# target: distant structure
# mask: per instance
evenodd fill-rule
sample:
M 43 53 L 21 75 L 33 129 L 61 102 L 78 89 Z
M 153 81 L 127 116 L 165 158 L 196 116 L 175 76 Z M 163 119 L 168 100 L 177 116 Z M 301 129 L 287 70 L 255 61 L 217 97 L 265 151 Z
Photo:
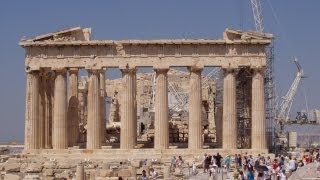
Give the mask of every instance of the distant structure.
M 264 69 L 266 65 L 266 47 L 272 42 L 272 35 L 252 32 L 246 32 L 227 29 L 223 34 L 223 39 L 214 40 L 202 39 L 172 39 L 150 40 L 91 40 L 91 29 L 77 27 L 35 37 L 31 39 L 21 40 L 19 44 L 26 50 L 25 66 L 27 75 L 25 137 L 25 153 L 70 153 L 105 152 L 114 157 L 115 152 L 122 157 L 131 156 L 135 151 L 141 153 L 138 130 L 138 121 L 137 114 L 142 115 L 138 110 L 138 102 L 141 97 L 137 97 L 137 77 L 136 70 L 140 67 L 152 67 L 154 71 L 154 120 L 153 150 L 146 149 L 142 152 L 169 155 L 173 153 L 188 154 L 201 154 L 205 151 L 212 153 L 212 151 L 204 149 L 203 136 L 204 132 L 203 119 L 203 95 L 207 95 L 202 87 L 203 78 L 201 74 L 204 67 L 220 67 L 223 71 L 223 97 L 222 107 L 217 108 L 215 116 L 222 116 L 216 119 L 216 141 L 222 145 L 215 148 L 226 153 L 232 153 L 239 152 L 238 147 L 250 153 L 267 153 L 264 87 Z M 107 147 L 106 111 L 106 99 L 107 93 L 105 73 L 110 68 L 119 68 L 123 74 L 120 82 L 122 90 L 113 94 L 112 100 L 119 112 L 113 115 L 119 118 L 121 125 L 119 131 L 119 148 L 113 147 Z M 170 92 L 174 91 L 168 80 L 168 73 L 171 67 L 187 67 L 189 72 L 183 76 L 189 76 L 180 82 L 188 82 L 188 106 L 182 106 L 175 108 L 170 107 L 168 101 Z M 188 115 L 187 126 L 184 130 L 188 137 L 182 140 L 188 143 L 186 148 L 171 150 L 169 121 L 174 117 L 174 113 L 185 107 Z M 87 84 L 79 83 L 78 74 L 81 69 L 86 69 L 89 75 Z M 241 84 L 237 84 L 237 79 L 243 77 L 248 80 Z M 245 130 L 241 133 L 237 130 L 240 126 Z M 239 142 L 245 142 L 245 146 L 238 146 Z M 245 111 L 238 115 L 238 109 Z M 86 122 L 80 120 L 86 116 Z M 240 115 L 243 121 L 237 120 Z M 241 91 L 237 91 L 237 87 L 241 87 Z M 182 97 L 180 104 L 185 102 Z M 87 89 L 87 93 L 81 93 Z

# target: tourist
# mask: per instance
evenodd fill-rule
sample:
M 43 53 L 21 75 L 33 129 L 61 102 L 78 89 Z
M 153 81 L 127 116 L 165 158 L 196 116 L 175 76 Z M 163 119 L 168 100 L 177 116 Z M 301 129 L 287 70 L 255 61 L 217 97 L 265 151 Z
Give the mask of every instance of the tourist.
M 240 171 L 239 174 L 240 178 L 239 176 L 239 180 L 245 180 L 244 172 L 242 171 Z
M 277 159 L 274 159 L 272 167 L 272 175 L 273 179 L 276 179 L 278 173 L 280 169 L 280 168 L 277 162 Z
M 203 169 L 203 173 L 207 172 L 206 171 L 206 164 L 207 154 L 205 153 L 203 157 L 202 163 Z
M 217 166 L 218 166 L 218 171 L 217 169 L 218 173 L 220 173 L 221 165 L 222 156 L 218 153 L 217 154 L 215 157 Z
M 316 172 L 317 178 L 320 178 L 320 157 L 319 157 L 316 164 Z
M 171 164 L 170 168 L 172 172 L 174 172 L 176 167 L 176 158 L 174 155 L 171 160 Z
M 238 154 L 238 165 L 241 169 L 242 165 L 242 158 L 240 154 Z
M 179 173 L 182 174 L 182 167 L 183 161 L 181 156 L 178 156 L 178 159 L 176 160 L 176 164 L 180 171 Z
M 254 175 L 253 170 L 249 170 L 249 172 L 247 174 L 247 180 L 254 180 Z
M 153 169 L 155 168 L 150 168 L 150 170 L 151 180 L 157 180 L 158 178 L 158 173 Z
M 206 157 L 205 162 L 205 168 L 204 172 L 208 172 L 209 171 L 209 167 L 211 163 L 212 157 L 211 155 L 210 155 Z
M 238 155 L 236 153 L 234 156 L 234 160 L 236 168 L 238 167 L 239 162 Z
M 197 166 L 196 165 L 195 161 L 193 161 L 192 168 L 192 175 L 194 175 L 198 174 Z
M 286 171 L 287 170 L 283 169 L 282 170 L 279 176 L 280 176 L 280 180 L 287 180 Z
M 146 171 L 144 169 L 142 172 L 142 175 L 139 180 L 149 180 L 148 176 L 146 175 Z
M 289 165 L 289 178 L 296 169 L 296 163 L 294 159 L 293 160 L 291 156 L 289 156 L 289 163 L 288 161 Z
M 227 172 L 229 171 L 230 167 L 231 159 L 229 155 L 227 155 L 225 159 L 225 163 Z

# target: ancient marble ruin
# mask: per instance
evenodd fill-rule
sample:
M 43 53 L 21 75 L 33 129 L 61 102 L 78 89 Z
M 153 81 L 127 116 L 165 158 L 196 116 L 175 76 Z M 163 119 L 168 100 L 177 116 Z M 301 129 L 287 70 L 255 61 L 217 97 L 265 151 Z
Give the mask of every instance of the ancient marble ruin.
M 25 141 L 22 159 L 11 159 L 7 169 L 14 165 L 13 169 L 19 172 L 38 171 L 45 179 L 54 179 L 61 175 L 81 179 L 85 176 L 92 176 L 92 179 L 121 176 L 133 178 L 144 169 L 148 172 L 150 167 L 158 169 L 164 177 L 168 177 L 168 164 L 172 155 L 180 156 L 200 163 L 201 154 L 221 152 L 221 155 L 247 152 L 251 154 L 268 153 L 266 138 L 266 127 L 264 107 L 264 69 L 266 65 L 266 48 L 272 41 L 272 35 L 226 29 L 222 39 L 171 39 L 149 40 L 91 40 L 91 28 L 75 27 L 23 40 L 18 44 L 25 49 L 26 91 Z M 221 68 L 223 86 L 222 91 L 217 91 L 215 81 L 206 78 L 202 73 L 205 67 Z M 122 78 L 110 80 L 105 73 L 113 67 L 121 70 Z M 145 73 L 136 73 L 141 68 L 151 68 L 153 72 Z M 250 127 L 250 131 L 241 134 L 240 127 Z M 216 99 L 220 94 L 222 98 L 221 106 L 217 106 Z M 87 71 L 88 77 L 80 77 L 80 72 Z M 239 115 L 239 107 L 243 110 L 247 117 Z M 244 97 L 246 103 L 239 103 L 239 97 Z M 246 142 L 244 147 L 237 144 L 241 141 Z M 187 68 L 187 71 L 178 71 L 177 68 Z M 118 163 L 117 167 L 111 168 L 113 163 Z M 241 77 L 246 80 L 238 83 Z M 177 98 L 176 90 L 181 92 Z M 107 114 L 107 103 L 110 107 Z

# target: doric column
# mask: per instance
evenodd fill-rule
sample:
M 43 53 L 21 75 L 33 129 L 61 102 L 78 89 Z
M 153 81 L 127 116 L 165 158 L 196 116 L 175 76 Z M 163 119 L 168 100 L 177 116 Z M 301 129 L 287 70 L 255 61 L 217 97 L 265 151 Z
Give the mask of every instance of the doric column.
M 67 87 L 66 74 L 66 70 L 64 69 L 60 69 L 55 71 L 56 73 L 54 89 L 54 107 L 53 128 L 53 149 L 65 149 L 68 147 L 67 128 Z
M 252 80 L 252 149 L 267 149 L 266 136 L 266 126 L 265 117 L 264 96 L 264 81 L 263 68 L 258 68 L 260 69 L 254 69 Z
M 44 148 L 45 144 L 45 118 L 46 114 L 45 109 L 45 97 L 46 79 L 46 75 L 44 70 L 41 70 L 39 74 L 39 134 L 40 134 L 39 138 L 40 144 L 40 148 Z
M 25 147 L 24 145 L 25 150 L 34 149 L 39 149 L 40 145 L 39 144 L 39 113 L 39 72 L 37 71 L 27 72 L 26 95 L 26 99 L 25 130 Z
M 101 111 L 100 106 L 100 102 L 99 81 L 99 70 L 89 70 L 90 78 L 89 77 L 88 94 L 88 109 L 87 107 L 88 112 L 87 127 L 87 149 L 100 149 L 101 147 L 101 115 L 100 111 Z
M 235 78 L 234 69 L 224 69 L 224 74 L 223 95 L 223 127 L 222 131 L 223 135 L 223 149 L 236 149 L 237 147 L 237 132 L 236 111 L 236 85 Z
M 78 108 L 79 104 L 78 97 L 78 68 L 70 68 L 69 71 L 69 88 L 68 107 L 68 130 L 69 128 L 68 135 L 68 142 L 69 146 L 73 146 L 77 144 L 79 135 L 79 113 Z
M 43 148 L 47 149 L 51 149 L 52 147 L 52 111 L 53 113 L 52 108 L 53 108 L 52 103 L 52 97 L 51 99 L 52 93 L 52 82 L 51 78 L 53 78 L 52 75 L 52 73 L 48 72 L 45 77 L 45 83 L 44 87 L 45 91 L 44 96 L 45 106 L 45 110 L 44 129 L 44 146 Z
M 168 79 L 167 75 L 168 69 L 155 69 L 156 75 L 155 107 L 155 119 L 154 126 L 155 130 L 154 139 L 154 148 L 157 149 L 167 149 L 169 146 L 169 136 L 168 115 L 169 117 L 168 110 Z
M 105 78 L 106 68 L 104 68 L 100 71 L 99 75 L 100 73 L 100 106 L 101 112 L 100 110 L 101 116 L 101 143 L 104 144 L 106 143 L 106 100 L 105 102 L 106 95 Z
M 188 148 L 191 149 L 201 149 L 203 144 L 202 137 L 202 107 L 201 78 L 201 74 L 202 68 L 192 67 L 189 68 L 190 72 L 190 84 L 189 105 L 189 125 L 188 144 Z
M 126 69 L 121 69 L 123 78 L 122 80 L 123 82 L 122 100 L 121 107 L 121 119 L 120 148 L 123 149 L 131 149 L 135 147 L 135 141 L 133 140 L 137 137 L 135 137 L 136 125 L 134 125 L 135 117 L 133 116 L 136 116 L 134 108 L 134 95 L 135 91 L 134 78 L 135 68 L 130 68 L 132 69 L 124 68 Z

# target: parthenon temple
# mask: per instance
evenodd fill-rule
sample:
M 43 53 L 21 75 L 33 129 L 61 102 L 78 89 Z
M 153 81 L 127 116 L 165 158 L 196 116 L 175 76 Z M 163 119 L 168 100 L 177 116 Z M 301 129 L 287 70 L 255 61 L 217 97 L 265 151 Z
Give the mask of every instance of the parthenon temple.
M 19 44 L 25 49 L 26 91 L 25 144 L 24 153 L 49 153 L 53 152 L 68 153 L 111 153 L 115 152 L 142 153 L 149 152 L 157 154 L 174 152 L 195 153 L 202 153 L 208 151 L 238 152 L 242 150 L 254 153 L 268 153 L 266 137 L 266 126 L 264 106 L 264 69 L 266 65 L 266 47 L 271 43 L 272 35 L 228 29 L 224 31 L 222 39 L 171 39 L 149 40 L 91 40 L 91 28 L 75 27 L 43 35 L 30 39 L 22 39 Z M 205 68 L 217 68 L 221 76 L 222 87 L 218 89 L 216 79 L 208 78 L 203 72 Z M 107 71 L 117 69 L 122 72 L 122 78 L 112 79 L 106 76 Z M 246 111 L 249 121 L 241 121 L 240 111 Z M 246 97 L 245 102 L 238 103 L 240 97 Z M 147 68 L 148 72 L 139 72 L 139 68 Z M 245 134 L 241 133 L 244 128 L 250 129 Z M 81 72 L 86 72 L 87 76 L 81 76 Z M 221 102 L 217 103 L 219 97 L 221 95 Z

